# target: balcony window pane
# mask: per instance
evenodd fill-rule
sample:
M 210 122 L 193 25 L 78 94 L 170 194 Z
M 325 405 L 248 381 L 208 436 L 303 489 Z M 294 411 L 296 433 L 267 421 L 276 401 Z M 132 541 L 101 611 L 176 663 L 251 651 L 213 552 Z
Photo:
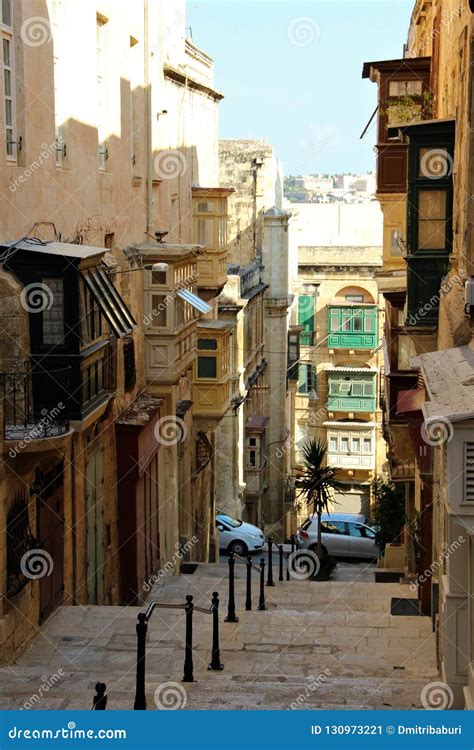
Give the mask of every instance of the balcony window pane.
M 363 383 L 361 382 L 354 382 L 352 385 L 351 395 L 354 396 L 362 396 L 363 394 Z
M 198 378 L 217 378 L 217 362 L 216 357 L 198 357 Z
M 360 452 L 360 438 L 352 438 L 352 451 L 357 453 Z
M 329 442 L 329 450 L 335 452 L 337 451 L 337 438 L 335 437 L 330 437 Z
M 199 202 L 197 206 L 197 212 L 200 213 L 214 213 L 214 204 L 211 202 Z
M 344 453 L 348 453 L 349 451 L 349 438 L 347 437 L 341 437 L 340 440 L 340 452 Z
M 368 333 L 372 333 L 374 330 L 374 322 L 373 313 L 368 311 L 367 311 L 364 316 L 364 332 Z
M 363 318 L 362 313 L 359 312 L 354 314 L 353 321 L 353 330 L 358 332 L 362 331 L 363 326 L 362 322 Z
M 12 23 L 11 0 L 2 0 L 2 23 L 7 26 L 12 27 Z
M 62 279 L 47 278 L 43 278 L 41 285 L 45 300 L 47 300 L 47 304 L 42 312 L 43 326 L 43 344 L 64 344 L 64 291 Z M 33 290 L 32 294 L 36 293 Z
M 209 247 L 214 247 L 214 219 L 197 219 L 197 243 L 204 246 Z
M 9 39 L 4 38 L 3 41 L 3 62 L 6 66 L 10 67 L 11 61 L 11 44 Z
M 422 82 L 416 80 L 414 81 L 389 81 L 389 96 L 422 95 Z
M 339 394 L 342 395 L 349 395 L 349 394 L 351 390 L 351 385 L 352 385 L 350 381 L 345 381 L 340 383 L 339 390 Z
M 216 350 L 217 348 L 217 344 L 216 340 L 212 339 L 198 339 L 198 347 L 196 347 L 200 350 Z
M 367 382 L 363 383 L 363 395 L 366 396 L 373 396 L 374 394 L 374 383 L 372 382 Z
M 151 313 L 152 321 L 152 325 L 156 327 L 166 327 L 167 323 L 167 312 L 166 297 L 163 295 L 152 295 L 152 309 Z
M 11 96 L 11 71 L 7 69 L 4 69 L 4 92 L 5 96 Z
M 341 327 L 342 331 L 344 331 L 349 332 L 351 329 L 351 325 L 352 313 L 348 312 L 346 312 L 342 314 L 342 323 Z
M 446 245 L 446 220 L 447 198 L 446 191 L 438 190 L 420 190 L 418 196 L 419 223 L 418 236 L 418 247 L 426 249 L 444 249 Z
M 165 271 L 152 271 L 152 284 L 161 285 L 166 285 L 167 281 L 167 272 Z
M 419 169 L 418 176 L 422 177 L 439 179 L 448 176 L 452 162 L 452 158 L 447 149 L 437 148 L 435 149 L 426 147 L 419 149 Z
M 364 438 L 363 443 L 363 451 L 366 452 L 371 452 L 371 438 Z

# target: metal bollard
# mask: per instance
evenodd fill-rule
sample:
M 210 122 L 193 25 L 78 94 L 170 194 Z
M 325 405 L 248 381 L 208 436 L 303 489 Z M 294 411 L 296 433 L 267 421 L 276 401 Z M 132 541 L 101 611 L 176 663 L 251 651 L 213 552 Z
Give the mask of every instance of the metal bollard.
M 278 545 L 279 549 L 279 581 L 283 581 L 284 580 L 283 571 L 283 546 L 284 545 L 280 544 Z
M 229 589 L 228 608 L 228 612 L 224 622 L 231 622 L 235 623 L 239 621 L 239 617 L 236 617 L 235 610 L 235 595 L 234 578 L 235 558 L 234 553 L 230 553 L 228 562 L 229 566 Z
M 183 682 L 194 682 L 193 671 L 193 658 L 192 654 L 193 642 L 193 610 L 194 608 L 192 595 L 187 595 L 186 598 L 185 613 L 186 623 L 185 646 L 185 657 Z
M 224 666 L 220 661 L 219 632 L 219 601 L 218 592 L 213 592 L 211 602 L 213 622 L 212 658 L 208 668 L 209 670 L 218 671 L 223 671 Z
M 137 652 L 136 675 L 136 689 L 134 705 L 134 710 L 146 710 L 147 707 L 145 689 L 145 657 L 146 641 L 147 627 L 148 629 L 146 613 L 138 613 L 138 622 L 136 626 L 137 640 Z
M 97 682 L 95 686 L 96 695 L 94 695 L 93 699 L 93 703 L 92 710 L 105 710 L 107 705 L 106 683 Z
M 273 541 L 271 535 L 268 538 L 268 563 L 267 586 L 274 586 L 273 576 L 273 572 L 272 561 L 273 563 L 272 553 Z
M 246 611 L 252 611 L 251 588 L 252 562 L 250 554 L 247 558 L 246 584 L 246 596 L 245 607 Z
M 258 610 L 262 611 L 266 609 L 265 604 L 265 562 L 264 558 L 261 558 L 260 565 L 260 589 Z
M 291 537 L 291 552 L 292 556 L 295 551 L 295 537 L 293 534 Z
M 287 553 L 286 556 L 286 580 L 289 581 L 290 581 L 290 570 L 289 553 Z

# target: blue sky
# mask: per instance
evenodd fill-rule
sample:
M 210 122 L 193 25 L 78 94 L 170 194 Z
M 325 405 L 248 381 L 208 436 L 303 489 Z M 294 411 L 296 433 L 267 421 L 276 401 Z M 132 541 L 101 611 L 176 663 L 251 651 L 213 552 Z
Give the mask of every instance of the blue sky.
M 373 127 L 362 142 L 359 137 L 376 105 L 376 85 L 360 78 L 363 61 L 401 57 L 413 3 L 409 0 L 376 0 L 361 2 L 346 0 L 299 2 L 294 0 L 241 2 L 237 0 L 188 0 L 186 24 L 191 27 L 194 43 L 215 59 L 215 85 L 226 95 L 220 106 L 220 138 L 264 138 L 274 146 L 287 174 L 322 172 L 355 172 L 373 169 L 375 162 L 373 150 L 375 131 Z

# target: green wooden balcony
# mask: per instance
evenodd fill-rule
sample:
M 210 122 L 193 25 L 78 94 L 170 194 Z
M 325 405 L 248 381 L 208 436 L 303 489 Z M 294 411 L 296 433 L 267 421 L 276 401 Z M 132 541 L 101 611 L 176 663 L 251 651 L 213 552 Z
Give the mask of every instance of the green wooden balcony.
M 327 407 L 328 411 L 359 412 L 369 413 L 376 411 L 376 386 L 375 373 L 371 374 L 343 373 L 340 372 L 336 373 L 328 373 L 328 394 Z
M 366 305 L 359 307 L 352 305 L 342 306 L 328 306 L 328 348 L 370 350 L 376 348 L 378 343 L 377 323 L 378 319 L 378 311 L 376 305 Z

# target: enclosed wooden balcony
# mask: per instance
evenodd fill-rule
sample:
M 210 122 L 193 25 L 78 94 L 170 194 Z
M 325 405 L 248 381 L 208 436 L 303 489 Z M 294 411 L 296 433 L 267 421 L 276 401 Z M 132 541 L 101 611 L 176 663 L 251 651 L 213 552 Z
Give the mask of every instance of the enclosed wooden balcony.
M 193 241 L 204 248 L 204 252 L 199 256 L 197 266 L 197 285 L 201 296 L 205 299 L 211 299 L 219 294 L 226 282 L 227 258 L 227 198 L 234 190 L 220 187 L 212 188 L 192 187 L 193 207 Z
M 197 354 L 194 364 L 193 393 L 193 414 L 197 417 L 203 417 L 220 420 L 230 407 L 231 387 L 230 379 L 231 369 L 231 350 L 230 337 L 235 323 L 219 320 L 203 320 L 198 323 L 197 330 Z

